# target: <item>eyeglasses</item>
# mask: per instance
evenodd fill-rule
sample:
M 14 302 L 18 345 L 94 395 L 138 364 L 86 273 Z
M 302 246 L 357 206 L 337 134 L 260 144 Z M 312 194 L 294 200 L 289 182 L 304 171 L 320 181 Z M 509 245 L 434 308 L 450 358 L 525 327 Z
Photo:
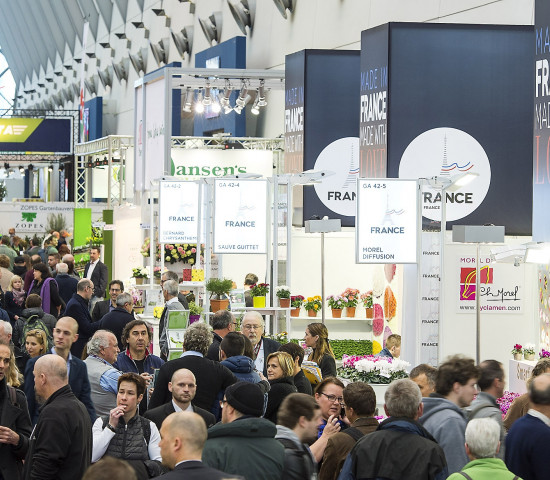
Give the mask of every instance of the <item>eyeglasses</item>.
M 334 395 L 329 395 L 321 392 L 321 395 L 324 395 L 329 401 L 329 402 L 333 403 L 337 401 L 339 403 L 343 405 L 343 397 L 338 397 Z
M 245 330 L 258 330 L 262 328 L 262 326 L 260 325 L 244 325 L 241 327 Z

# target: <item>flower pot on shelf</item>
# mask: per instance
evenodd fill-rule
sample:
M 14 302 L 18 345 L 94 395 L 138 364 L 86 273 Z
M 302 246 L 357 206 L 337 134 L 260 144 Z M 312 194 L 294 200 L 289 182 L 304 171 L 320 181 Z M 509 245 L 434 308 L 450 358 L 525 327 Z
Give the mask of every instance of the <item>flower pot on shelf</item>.
M 342 314 L 342 309 L 334 309 L 333 307 L 332 312 L 332 317 L 335 318 L 341 318 Z
M 300 312 L 300 308 L 293 308 L 290 313 L 291 315 L 291 317 L 299 317 Z
M 346 317 L 355 317 L 356 309 L 356 307 L 346 307 Z
M 155 277 L 154 280 L 154 284 L 156 285 L 160 285 L 160 279 L 161 281 L 160 277 Z
M 365 309 L 366 313 L 366 318 L 368 319 L 372 319 L 374 316 L 374 308 L 372 307 Z
M 145 306 L 134 306 L 133 309 L 134 313 L 137 314 L 143 314 Z
M 143 285 L 144 281 L 144 278 L 142 277 L 135 277 L 136 286 L 137 285 Z
M 290 306 L 290 298 L 279 298 L 279 304 L 281 308 L 289 308 Z
M 514 360 L 519 361 L 523 360 L 522 359 L 522 355 L 521 353 L 517 353 L 513 355 L 514 359 Z
M 190 325 L 200 320 L 200 315 L 189 315 L 189 325 Z
M 255 296 L 257 297 L 252 297 L 253 301 L 253 307 L 256 308 L 265 308 L 266 304 L 266 297 L 264 296 Z
M 211 309 L 214 314 L 218 311 L 222 310 L 226 310 L 229 304 L 229 300 L 227 299 L 215 300 L 217 299 L 211 299 L 210 302 Z
M 523 356 L 526 361 L 533 361 L 535 358 L 535 354 L 533 353 L 524 353 Z
M 315 310 L 311 309 L 313 310 L 308 310 L 308 316 L 311 317 L 316 317 L 317 315 L 317 310 Z

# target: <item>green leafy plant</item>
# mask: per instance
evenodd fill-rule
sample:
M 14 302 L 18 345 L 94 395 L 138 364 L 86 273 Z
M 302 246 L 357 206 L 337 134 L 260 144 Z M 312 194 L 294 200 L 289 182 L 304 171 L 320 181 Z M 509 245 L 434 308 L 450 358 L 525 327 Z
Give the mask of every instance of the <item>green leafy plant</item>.
M 288 286 L 284 285 L 280 286 L 278 286 L 276 292 L 276 296 L 281 299 L 290 299 L 290 290 Z
M 205 285 L 205 289 L 210 292 L 211 299 L 215 295 L 219 299 L 223 298 L 224 295 L 228 295 L 233 285 L 233 281 L 230 279 L 226 279 L 210 278 Z
M 305 298 L 304 297 L 300 295 L 295 295 L 297 296 L 291 296 L 291 304 L 292 308 L 300 308 L 304 302 Z
M 190 316 L 191 315 L 199 315 L 202 313 L 203 309 L 202 307 L 198 305 L 194 302 L 190 302 L 189 305 Z
M 66 220 L 65 216 L 61 213 L 56 214 L 52 213 L 48 214 L 46 224 L 46 231 L 51 232 L 55 231 L 59 232 L 66 229 Z
M 258 283 L 260 284 L 255 284 L 250 287 L 250 292 L 252 297 L 259 297 L 266 296 L 269 291 L 269 284 L 265 283 Z
M 1 182 L 0 183 L 0 201 L 3 201 L 7 194 L 7 188 L 4 181 L 3 181 Z
M 341 340 L 330 340 L 330 344 L 337 360 L 341 360 L 344 354 L 361 356 L 366 355 L 372 355 L 373 351 L 373 343 L 369 340 L 363 340 L 343 339 Z M 289 341 L 300 345 L 303 341 L 300 339 L 290 339 Z

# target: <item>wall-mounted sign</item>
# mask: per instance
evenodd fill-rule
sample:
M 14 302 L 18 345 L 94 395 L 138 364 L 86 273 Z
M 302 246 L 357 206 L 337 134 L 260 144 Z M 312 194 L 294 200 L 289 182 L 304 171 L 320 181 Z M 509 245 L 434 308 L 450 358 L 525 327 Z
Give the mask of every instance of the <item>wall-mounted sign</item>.
M 268 188 L 266 180 L 216 179 L 214 186 L 213 253 L 242 253 L 265 254 L 267 250 L 267 202 Z
M 197 234 L 199 210 L 199 186 L 196 182 L 173 181 L 160 181 L 159 186 L 159 239 L 160 243 L 197 243 Z
M 13 117 L 15 118 L 4 118 L 0 119 L 0 151 L 7 152 L 19 152 L 32 153 L 36 152 L 45 153 L 62 153 L 71 154 L 73 150 L 73 132 L 72 128 L 73 122 L 73 117 L 49 119 Z
M 389 179 L 358 179 L 357 190 L 356 241 L 356 263 L 373 263 L 377 264 L 396 263 L 417 263 L 417 206 L 418 200 L 417 189 L 417 181 Z

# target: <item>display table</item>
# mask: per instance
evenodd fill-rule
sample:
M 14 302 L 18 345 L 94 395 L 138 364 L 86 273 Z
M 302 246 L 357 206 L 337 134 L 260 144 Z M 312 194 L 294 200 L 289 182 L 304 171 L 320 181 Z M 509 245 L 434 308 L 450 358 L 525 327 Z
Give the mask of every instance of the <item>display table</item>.
M 537 362 L 538 361 L 530 361 L 524 360 L 518 361 L 511 359 L 509 362 L 509 391 L 520 394 L 527 393 L 526 381 L 531 375 L 531 373 Z

